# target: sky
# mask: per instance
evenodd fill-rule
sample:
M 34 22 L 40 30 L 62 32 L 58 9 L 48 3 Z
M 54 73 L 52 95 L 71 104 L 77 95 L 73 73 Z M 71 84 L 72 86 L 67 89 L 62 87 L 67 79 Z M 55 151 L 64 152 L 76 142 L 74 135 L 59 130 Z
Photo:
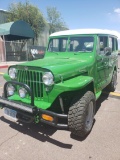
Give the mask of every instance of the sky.
M 57 9 L 60 13 L 66 24 L 69 29 L 91 28 L 106 29 L 118 31 L 117 32 L 120 39 L 120 0 L 29 0 L 30 3 L 33 4 L 38 7 L 45 17 L 46 17 L 46 9 L 48 6 L 52 7 L 56 7 Z M 2 0 L 0 3 L 0 9 L 2 9 L 7 10 L 10 3 L 15 2 L 13 3 L 17 2 L 22 1 L 20 2 L 24 2 L 27 0 Z

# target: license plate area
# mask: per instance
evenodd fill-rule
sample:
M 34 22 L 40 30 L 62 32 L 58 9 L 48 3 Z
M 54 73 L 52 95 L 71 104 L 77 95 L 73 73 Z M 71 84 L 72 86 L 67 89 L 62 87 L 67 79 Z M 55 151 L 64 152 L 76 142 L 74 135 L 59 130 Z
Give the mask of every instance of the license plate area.
M 14 110 L 8 108 L 4 108 L 4 117 L 7 119 L 14 120 L 12 121 L 17 121 L 16 114 L 17 116 L 17 112 Z

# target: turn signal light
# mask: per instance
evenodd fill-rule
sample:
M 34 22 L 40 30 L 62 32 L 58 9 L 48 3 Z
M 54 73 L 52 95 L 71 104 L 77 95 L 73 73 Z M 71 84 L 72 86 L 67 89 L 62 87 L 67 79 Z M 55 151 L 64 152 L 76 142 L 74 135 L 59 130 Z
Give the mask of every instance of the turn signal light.
M 53 122 L 52 121 L 54 120 L 53 117 L 45 114 L 42 114 L 42 119 L 49 121 Z

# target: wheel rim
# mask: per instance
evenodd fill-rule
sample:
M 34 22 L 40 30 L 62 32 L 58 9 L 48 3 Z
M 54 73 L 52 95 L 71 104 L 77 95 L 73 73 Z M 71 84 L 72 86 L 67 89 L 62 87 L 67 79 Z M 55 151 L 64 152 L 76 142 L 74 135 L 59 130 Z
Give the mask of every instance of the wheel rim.
M 92 100 L 89 104 L 86 118 L 85 125 L 87 131 L 90 131 L 92 127 L 93 121 L 93 103 Z

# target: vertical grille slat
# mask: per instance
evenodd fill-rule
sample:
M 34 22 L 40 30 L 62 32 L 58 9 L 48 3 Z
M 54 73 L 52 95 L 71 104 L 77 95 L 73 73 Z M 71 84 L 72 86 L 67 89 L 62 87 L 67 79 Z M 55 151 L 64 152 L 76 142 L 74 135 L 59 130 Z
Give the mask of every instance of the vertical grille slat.
M 24 79 L 24 83 L 26 83 L 25 80 L 25 76 L 26 78 L 25 73 L 25 69 L 24 71 L 23 77 Z
M 28 75 L 28 74 L 26 70 L 25 72 L 25 74 L 26 76 L 27 75 L 26 77 L 25 75 L 25 82 L 26 83 L 28 83 L 29 79 L 27 80 Z
M 32 90 L 35 96 L 34 83 L 35 85 L 34 73 L 32 70 L 32 79 L 33 81 L 32 86 Z
M 25 71 L 23 71 L 23 83 L 25 83 Z
M 41 95 L 42 97 L 42 93 L 40 91 L 43 90 L 42 79 L 42 73 L 40 73 L 39 78 L 40 78 L 40 82 L 42 82 L 38 85 L 40 86 L 39 89 L 40 97 Z
M 22 74 L 23 73 L 19 71 L 18 73 L 19 77 L 18 75 L 18 81 L 21 81 Z
M 19 68 L 18 73 L 17 79 L 19 83 L 20 82 L 28 85 L 31 89 L 34 94 L 35 98 L 38 98 L 43 97 L 43 90 L 42 77 L 42 73 L 39 71 L 24 70 L 21 69 L 21 71 Z
M 22 81 L 23 73 L 24 72 L 20 72 L 21 74 L 20 81 Z
M 38 81 L 41 82 L 40 76 L 41 76 L 39 73 L 38 77 Z M 38 89 L 39 96 L 41 96 L 40 90 Z M 40 84 L 42 83 L 39 83 L 39 88 L 41 88 Z
M 35 73 L 36 79 L 36 87 L 35 85 L 36 89 L 36 94 L 38 98 L 38 89 L 36 88 L 39 86 L 38 79 L 37 80 L 38 76 L 37 72 Z M 38 86 L 37 85 L 38 83 Z
M 30 82 L 30 88 L 32 88 L 32 81 L 30 81 L 30 79 L 32 79 L 32 73 L 33 72 L 29 71 L 30 77 L 29 82 Z

